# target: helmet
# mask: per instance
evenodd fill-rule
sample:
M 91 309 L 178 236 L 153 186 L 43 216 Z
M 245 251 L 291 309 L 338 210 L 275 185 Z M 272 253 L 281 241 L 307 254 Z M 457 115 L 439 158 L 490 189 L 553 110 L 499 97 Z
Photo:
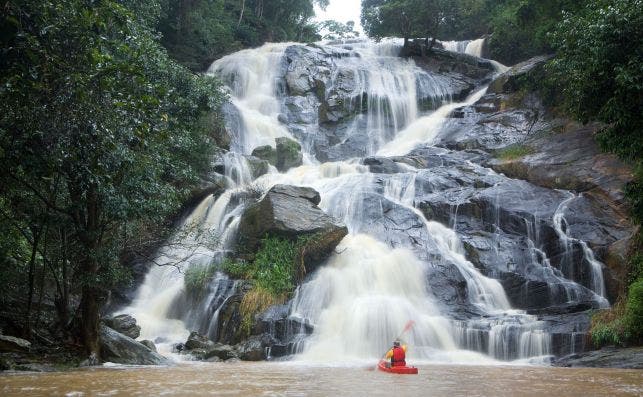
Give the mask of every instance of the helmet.
M 400 342 L 399 340 L 395 340 L 393 343 L 394 346 L 400 346 Z

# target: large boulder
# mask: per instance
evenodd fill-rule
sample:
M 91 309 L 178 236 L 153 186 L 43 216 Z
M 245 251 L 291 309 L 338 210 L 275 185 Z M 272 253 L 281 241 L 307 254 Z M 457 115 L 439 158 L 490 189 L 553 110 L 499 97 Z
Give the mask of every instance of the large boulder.
M 105 361 L 123 364 L 138 365 L 162 365 L 170 363 L 166 358 L 153 351 L 148 347 L 104 325 L 100 325 L 99 331 L 101 355 L 101 359 Z
M 300 166 L 303 162 L 303 157 L 300 144 L 292 139 L 285 137 L 275 138 L 276 146 L 276 167 L 279 171 L 284 172 L 291 168 Z
M 266 359 L 266 350 L 260 338 L 256 336 L 248 339 L 241 343 L 236 347 L 239 353 L 239 358 L 245 361 L 260 361 Z
M 272 146 L 268 145 L 265 145 L 254 148 L 251 154 L 254 157 L 263 160 L 268 161 L 271 165 L 276 166 L 277 162 L 277 155 L 276 151 Z
M 141 327 L 136 324 L 136 319 L 128 314 L 121 314 L 116 316 L 109 318 L 102 319 L 105 325 L 114 330 L 130 338 L 135 339 L 139 337 L 140 333 Z
M 319 193 L 312 188 L 283 185 L 274 185 L 260 201 L 249 207 L 241 217 L 238 232 L 238 251 L 244 253 L 255 252 L 259 245 L 260 241 L 266 234 L 293 239 L 305 235 L 316 235 L 316 239 L 324 242 L 323 247 L 318 247 L 318 251 L 323 252 L 328 255 L 347 233 L 347 227 L 325 213 L 317 205 L 320 201 Z
M 0 352 L 28 352 L 31 347 L 31 342 L 27 341 L 27 340 L 11 336 L 5 335 L 0 335 Z
M 537 56 L 514 66 L 499 76 L 489 85 L 488 92 L 500 94 L 505 94 L 514 92 L 520 89 L 522 85 L 521 80 L 543 66 L 553 56 L 549 55 Z
M 213 342 L 206 337 L 194 331 L 190 333 L 190 334 L 187 340 L 184 345 L 186 350 L 202 349 L 206 350 L 211 348 L 214 346 L 214 342 Z

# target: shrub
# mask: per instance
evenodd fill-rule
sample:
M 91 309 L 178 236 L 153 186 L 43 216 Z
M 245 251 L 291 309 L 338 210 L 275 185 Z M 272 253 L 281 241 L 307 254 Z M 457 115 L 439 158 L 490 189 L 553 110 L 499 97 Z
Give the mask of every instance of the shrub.
M 590 332 L 591 340 L 595 347 L 600 347 L 608 345 L 622 345 L 625 339 L 624 330 L 624 324 L 623 317 L 625 306 L 625 301 L 621 298 L 612 308 L 599 311 L 592 316 L 592 322 Z
M 245 294 L 240 304 L 240 313 L 242 318 L 240 327 L 242 332 L 246 335 L 250 335 L 255 315 L 262 312 L 271 306 L 284 303 L 286 299 L 286 294 L 276 295 L 272 292 L 256 284 L 250 291 Z
M 630 285 L 628 293 L 628 297 L 625 310 L 625 321 L 624 319 L 626 336 L 629 341 L 636 344 L 640 344 L 643 337 L 643 278 L 639 278 L 637 281 Z
M 192 265 L 185 271 L 184 280 L 184 284 L 188 293 L 199 294 L 203 292 L 217 270 L 217 266 L 213 264 L 207 265 Z

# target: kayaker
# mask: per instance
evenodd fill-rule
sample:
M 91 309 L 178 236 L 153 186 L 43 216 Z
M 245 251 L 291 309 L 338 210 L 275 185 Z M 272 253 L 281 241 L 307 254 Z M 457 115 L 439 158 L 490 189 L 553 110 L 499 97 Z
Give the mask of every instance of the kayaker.
M 407 349 L 407 345 L 401 345 L 399 340 L 395 340 L 393 343 L 393 347 L 387 352 L 385 357 L 388 361 L 390 359 L 391 366 L 395 367 L 396 366 L 406 366 L 405 358 L 405 354 Z

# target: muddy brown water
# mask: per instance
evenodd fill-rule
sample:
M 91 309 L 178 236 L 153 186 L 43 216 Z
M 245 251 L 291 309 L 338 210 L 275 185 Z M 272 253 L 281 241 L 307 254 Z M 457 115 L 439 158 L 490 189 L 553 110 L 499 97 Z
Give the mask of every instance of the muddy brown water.
M 526 366 L 419 365 L 419 375 L 397 375 L 380 372 L 369 367 L 339 367 L 303 365 L 290 362 L 267 362 L 259 363 L 237 362 L 233 363 L 210 363 L 184 364 L 168 367 L 129 367 L 99 368 L 53 373 L 7 373 L 0 375 L 0 395 L 5 396 L 256 396 L 514 396 L 643 396 L 643 370 L 579 368 L 561 368 Z

